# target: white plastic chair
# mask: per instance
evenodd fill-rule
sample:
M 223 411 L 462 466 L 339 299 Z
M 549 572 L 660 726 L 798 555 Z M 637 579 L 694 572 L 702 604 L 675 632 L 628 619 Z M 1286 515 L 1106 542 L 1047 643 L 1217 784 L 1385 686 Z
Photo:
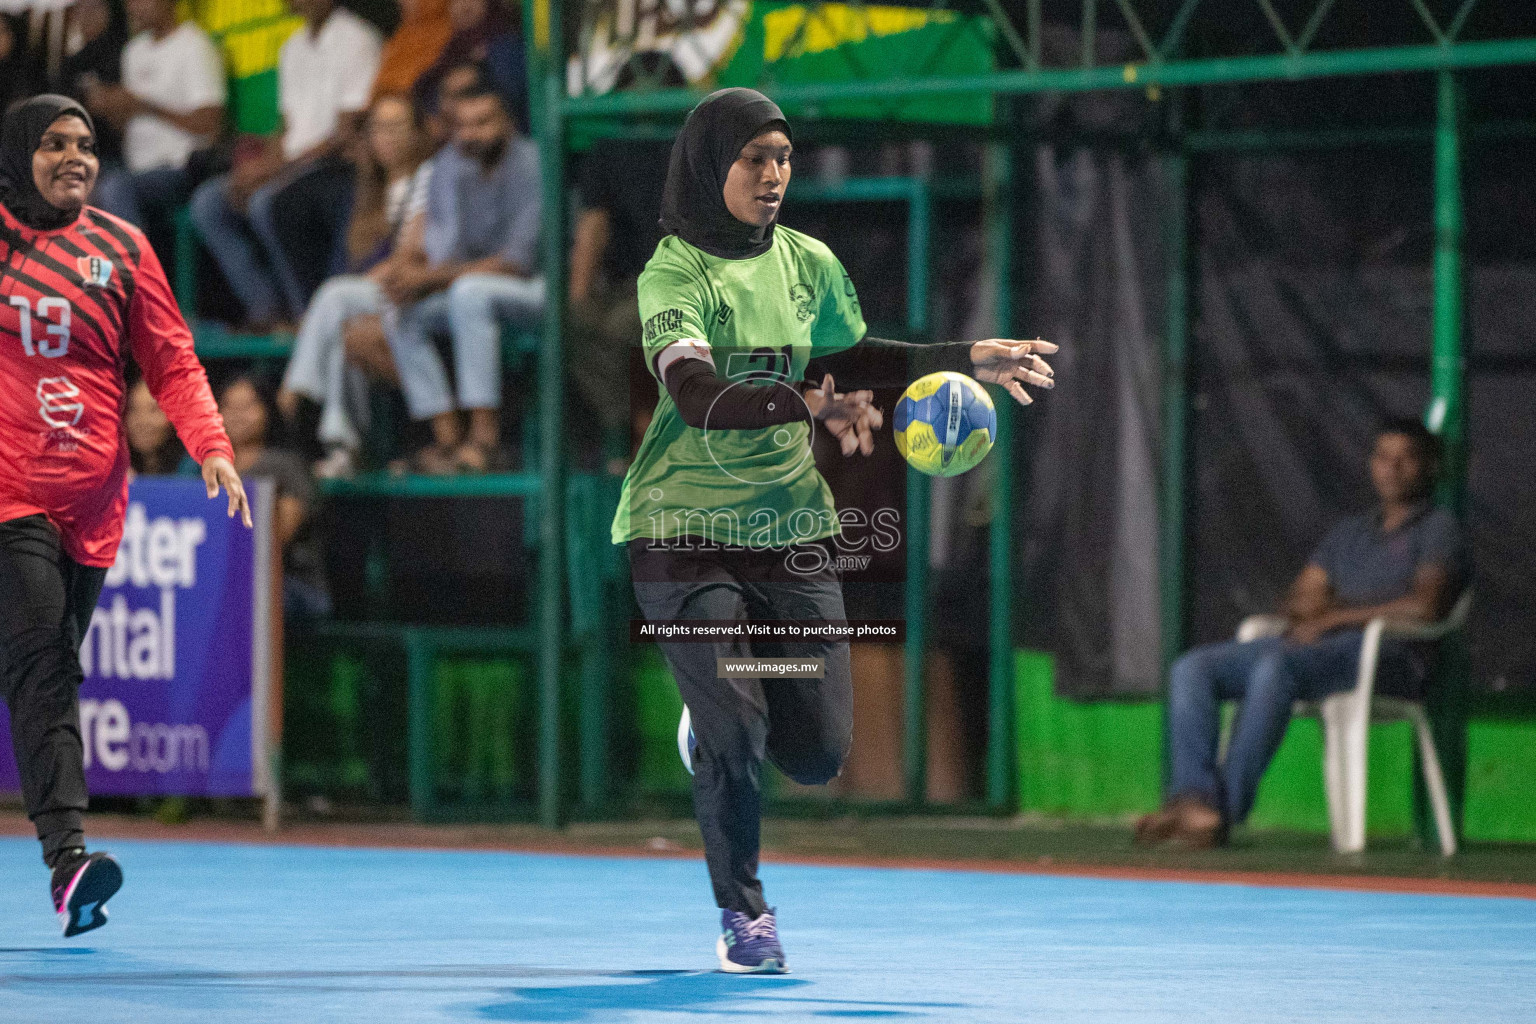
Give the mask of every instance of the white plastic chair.
M 1365 626 L 1355 689 L 1331 695 L 1318 702 L 1296 702 L 1294 715 L 1320 718 L 1324 736 L 1323 766 L 1333 848 L 1340 853 L 1360 853 L 1365 849 L 1367 753 L 1370 721 L 1412 721 L 1420 750 L 1423 771 L 1443 857 L 1453 856 L 1457 850 L 1445 783 L 1423 702 L 1374 694 L 1374 689 L 1382 639 L 1438 640 L 1463 628 L 1470 612 L 1472 593 L 1465 590 L 1444 620 L 1428 626 L 1374 619 Z M 1280 635 L 1286 627 L 1286 618 L 1274 615 L 1255 615 L 1243 620 L 1236 637 L 1244 642 Z M 1228 739 L 1224 729 L 1221 746 L 1224 754 Z

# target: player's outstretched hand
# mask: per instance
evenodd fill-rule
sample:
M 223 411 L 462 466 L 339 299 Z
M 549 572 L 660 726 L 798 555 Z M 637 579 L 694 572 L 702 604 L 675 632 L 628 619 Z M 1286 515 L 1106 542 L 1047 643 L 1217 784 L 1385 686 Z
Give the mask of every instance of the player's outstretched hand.
M 1054 387 L 1054 372 L 1040 355 L 1058 352 L 1058 345 L 1043 340 L 1021 341 L 1006 339 L 990 339 L 976 342 L 971 347 L 973 374 L 978 380 L 1001 385 L 1022 405 L 1031 404 L 1033 400 L 1024 387 L 1025 383 L 1048 389 Z
M 843 455 L 850 457 L 856 450 L 868 457 L 873 452 L 873 433 L 883 425 L 883 414 L 873 403 L 873 391 L 864 390 L 847 393 L 836 393 L 833 376 L 826 374 L 820 387 L 806 391 L 805 400 L 814 417 L 823 423 L 840 444 Z
M 222 485 L 228 496 L 228 516 L 233 518 L 238 510 L 244 525 L 249 528 L 253 525 L 248 499 L 239 475 L 230 461 L 222 456 L 214 455 L 204 460 L 201 467 L 202 476 L 206 485 L 209 499 L 216 498 Z

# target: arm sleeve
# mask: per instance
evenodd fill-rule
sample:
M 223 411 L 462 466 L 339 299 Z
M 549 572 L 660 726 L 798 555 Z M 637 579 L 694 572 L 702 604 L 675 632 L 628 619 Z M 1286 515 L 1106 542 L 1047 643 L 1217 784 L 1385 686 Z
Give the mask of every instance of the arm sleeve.
M 665 372 L 665 385 L 685 424 L 692 428 L 731 429 L 755 429 L 810 420 L 809 410 L 794 390 L 785 385 L 751 385 L 733 386 L 733 381 L 719 377 L 713 364 L 700 358 L 683 358 L 669 364 Z
M 817 385 L 826 373 L 832 374 L 840 391 L 863 388 L 905 387 L 913 381 L 930 373 L 947 370 L 963 373 L 970 373 L 970 342 L 922 344 L 865 336 L 858 344 L 835 353 L 814 356 L 807 366 L 806 380 Z
M 200 464 L 214 454 L 233 460 L 233 452 L 203 367 L 194 353 L 192 334 L 178 310 L 160 263 L 149 245 L 144 243 L 135 279 L 135 286 L 128 317 L 128 342 L 151 393 L 172 423 L 186 450 Z

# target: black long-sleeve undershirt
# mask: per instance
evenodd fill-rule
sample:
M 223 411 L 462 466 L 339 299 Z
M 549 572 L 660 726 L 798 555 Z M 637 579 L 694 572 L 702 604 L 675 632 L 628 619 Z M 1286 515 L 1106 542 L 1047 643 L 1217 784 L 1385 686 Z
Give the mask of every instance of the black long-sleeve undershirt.
M 813 357 L 807 366 L 806 379 L 817 387 L 827 373 L 831 373 L 838 391 L 906 386 L 915 380 L 930 373 L 946 370 L 967 373 L 971 370 L 970 342 L 922 344 L 880 338 L 866 335 L 858 344 L 834 354 Z
M 809 410 L 794 388 L 788 385 L 735 387 L 736 382 L 718 376 L 712 363 L 703 359 L 689 357 L 676 360 L 665 370 L 664 383 L 683 421 L 688 427 L 719 429 L 758 429 L 776 425 L 811 421 Z
M 674 361 L 665 371 L 664 383 L 684 423 L 693 428 L 734 429 L 756 429 L 810 420 L 805 403 L 790 392 L 790 387 L 733 387 L 734 382 L 719 376 L 711 362 L 694 357 Z M 942 370 L 965 372 L 970 369 L 970 343 L 917 344 L 867 336 L 856 345 L 835 354 L 813 358 L 807 366 L 805 386 L 818 387 L 826 374 L 831 373 L 839 392 L 870 388 L 901 387 L 922 376 Z

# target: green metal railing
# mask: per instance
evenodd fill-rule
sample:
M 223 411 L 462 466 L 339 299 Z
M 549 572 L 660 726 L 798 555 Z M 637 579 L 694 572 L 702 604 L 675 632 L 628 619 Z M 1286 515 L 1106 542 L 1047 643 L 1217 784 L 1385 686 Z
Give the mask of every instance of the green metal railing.
M 1434 129 L 1390 129 L 1323 139 L 1328 133 L 1189 133 L 1176 123 L 1164 164 L 1175 198 L 1165 227 L 1170 247 L 1164 357 L 1161 586 L 1164 658 L 1182 642 L 1184 497 L 1186 476 L 1187 342 L 1189 327 L 1187 184 L 1190 154 L 1230 149 L 1369 142 L 1434 142 L 1436 243 L 1431 422 L 1444 435 L 1455 482 L 1464 468 L 1460 165 L 1462 138 L 1454 71 L 1536 63 L 1536 38 L 1463 39 L 1475 19 L 1476 0 L 1463 0 L 1448 23 L 1441 25 L 1420 0 L 1403 0 L 1419 17 L 1428 37 L 1398 45 L 1319 50 L 1312 45 L 1330 14 L 1356 0 L 1320 0 L 1294 33 L 1268 0 L 1257 0 L 1279 52 L 1181 56 L 1195 20 L 1248 14 L 1253 0 L 1185 0 L 1160 25 L 1133 0 L 1115 0 L 1113 8 L 1142 51 L 1136 62 L 1099 65 L 1095 32 L 1111 5 L 1100 0 L 1082 0 L 1080 61 L 1076 67 L 1043 67 L 1041 0 L 1025 0 L 1022 31 L 999 3 L 987 6 L 1012 65 L 987 74 L 768 86 L 772 96 L 802 117 L 815 117 L 814 106 L 832 101 L 984 93 L 994 97 L 1139 88 L 1155 100 L 1180 87 L 1435 71 L 1440 79 Z M 698 91 L 650 87 L 604 95 L 565 96 L 562 0 L 533 0 L 526 8 L 528 38 L 533 41 L 531 92 L 539 101 L 535 122 L 544 154 L 545 271 L 556 299 L 546 326 L 541 364 L 545 473 L 558 470 L 561 431 L 558 381 L 561 368 L 560 287 L 565 260 L 563 181 L 566 123 L 571 120 L 682 113 L 698 102 Z M 1012 775 L 1010 742 L 1012 667 L 1007 635 L 1011 609 L 1006 585 L 993 591 L 990 724 L 997 739 L 988 751 L 988 797 L 994 807 L 1010 807 Z M 923 780 L 920 660 L 910 655 L 922 647 L 923 608 L 916 588 L 908 587 L 908 707 L 905 735 L 907 795 L 921 794 Z M 999 457 L 993 504 L 991 569 L 993 580 L 1008 581 L 1014 483 Z M 988 183 L 989 233 L 1002 283 L 1007 281 L 1006 231 L 998 226 L 1009 190 L 1007 164 L 999 161 Z M 553 628 L 544 638 L 541 679 L 552 680 L 560 634 Z M 909 492 L 909 522 L 925 522 L 926 480 Z M 926 307 L 926 279 L 909 278 L 909 308 Z M 548 488 L 542 508 L 550 521 L 560 518 L 560 488 Z M 909 537 L 909 557 L 926 562 L 926 530 Z M 1000 333 L 1006 333 L 1012 318 L 1005 285 L 999 294 Z M 1007 403 L 1000 404 L 1000 435 L 1011 437 Z M 547 597 L 559 597 L 559 580 L 545 576 Z M 545 566 L 560 564 L 557 547 L 546 556 Z M 555 822 L 559 812 L 551 806 L 543 818 Z M 543 543 L 558 545 L 559 537 L 547 533 Z

